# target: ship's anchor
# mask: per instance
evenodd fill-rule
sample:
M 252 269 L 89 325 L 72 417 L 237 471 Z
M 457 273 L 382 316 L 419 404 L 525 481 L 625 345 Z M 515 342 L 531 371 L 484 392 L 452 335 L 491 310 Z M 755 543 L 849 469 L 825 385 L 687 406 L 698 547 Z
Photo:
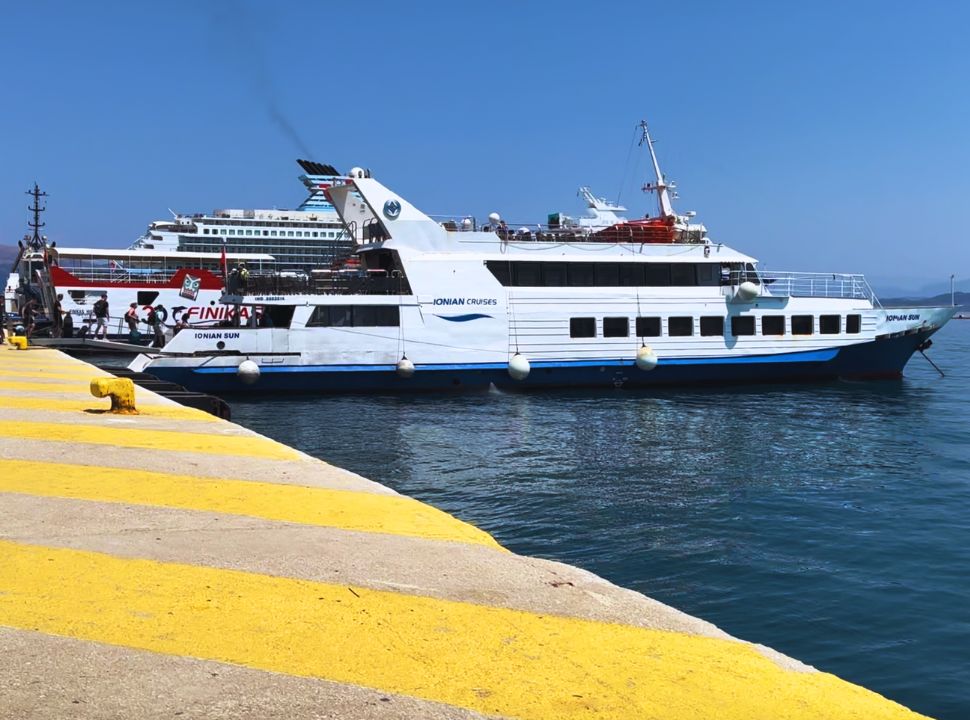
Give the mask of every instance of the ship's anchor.
M 916 348 L 925 359 L 930 363 L 932 367 L 938 371 L 942 378 L 946 376 L 941 369 L 923 352 L 932 346 L 932 339 L 927 339 L 919 345 Z

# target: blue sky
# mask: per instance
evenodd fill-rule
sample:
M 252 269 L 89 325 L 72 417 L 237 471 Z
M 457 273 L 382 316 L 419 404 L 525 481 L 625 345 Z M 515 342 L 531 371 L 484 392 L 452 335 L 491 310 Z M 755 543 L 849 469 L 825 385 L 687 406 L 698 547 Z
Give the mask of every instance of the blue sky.
M 13 244 L 25 233 L 27 189 L 35 179 L 49 192 L 48 235 L 63 245 L 125 246 L 170 208 L 189 213 L 221 207 L 291 207 L 303 199 L 295 158 L 306 154 L 344 169 L 360 164 L 426 212 L 486 214 L 495 209 L 512 221 L 538 221 L 551 211 L 580 212 L 576 188 L 587 183 L 599 194 L 621 198 L 637 215 L 655 207 L 636 187 L 644 178 L 644 160 L 622 186 L 634 125 L 647 118 L 665 171 L 680 187 L 679 210 L 696 210 L 714 238 L 748 252 L 773 269 L 862 272 L 884 285 L 937 283 L 946 290 L 950 273 L 970 277 L 970 247 L 961 219 L 970 194 L 970 100 L 967 89 L 970 61 L 965 44 L 970 6 L 956 2 L 749 3 L 307 2 L 224 2 L 33 2 L 6 6 L 0 35 L 4 103 L 0 118 L 0 243 Z

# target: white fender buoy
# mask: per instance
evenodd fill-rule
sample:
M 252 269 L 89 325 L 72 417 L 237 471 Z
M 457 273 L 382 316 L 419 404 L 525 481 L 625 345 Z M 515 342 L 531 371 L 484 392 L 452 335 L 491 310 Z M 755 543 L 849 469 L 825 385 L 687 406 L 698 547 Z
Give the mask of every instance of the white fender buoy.
M 738 289 L 737 294 L 738 299 L 745 301 L 751 301 L 758 297 L 760 294 L 761 289 L 759 285 L 751 281 L 743 281 Z
M 647 371 L 653 370 L 658 364 L 658 358 L 655 352 L 648 346 L 644 345 L 638 350 L 635 362 L 636 365 L 640 370 Z
M 240 363 L 236 372 L 237 376 L 244 384 L 251 385 L 259 379 L 260 375 L 260 369 L 257 363 L 247 359 Z
M 512 379 L 522 381 L 530 374 L 531 368 L 530 364 L 527 358 L 519 353 L 515 353 L 509 362 L 507 370 Z
M 401 360 L 397 363 L 396 370 L 398 376 L 406 379 L 412 377 L 415 372 L 415 365 L 406 356 L 402 356 Z

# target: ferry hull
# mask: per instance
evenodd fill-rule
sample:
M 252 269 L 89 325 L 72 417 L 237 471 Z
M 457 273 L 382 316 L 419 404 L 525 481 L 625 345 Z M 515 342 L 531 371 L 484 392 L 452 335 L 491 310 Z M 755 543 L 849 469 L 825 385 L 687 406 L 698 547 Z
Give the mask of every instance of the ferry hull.
M 898 379 L 911 356 L 938 328 L 926 328 L 849 346 L 773 355 L 662 359 L 654 370 L 642 371 L 631 360 L 534 361 L 528 378 L 520 381 L 511 379 L 503 363 L 472 365 L 419 365 L 413 377 L 401 378 L 393 365 L 291 366 L 263 366 L 256 382 L 244 384 L 233 367 L 200 367 L 207 358 L 168 358 L 151 362 L 145 370 L 163 380 L 174 382 L 194 391 L 219 394 L 397 393 L 457 391 L 483 391 L 493 386 L 504 391 L 524 391 L 574 387 L 601 388 L 646 388 L 660 386 L 707 386 L 858 379 Z

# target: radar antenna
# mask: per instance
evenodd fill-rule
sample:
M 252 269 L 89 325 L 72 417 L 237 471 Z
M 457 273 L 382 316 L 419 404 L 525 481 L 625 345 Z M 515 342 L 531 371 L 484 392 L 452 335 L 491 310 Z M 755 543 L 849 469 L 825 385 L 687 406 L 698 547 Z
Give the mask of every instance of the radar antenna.
M 27 194 L 33 197 L 33 205 L 27 207 L 33 214 L 33 220 L 28 222 L 29 227 L 33 230 L 33 235 L 27 238 L 29 247 L 34 250 L 40 250 L 45 244 L 45 239 L 39 233 L 40 229 L 47 224 L 40 221 L 40 214 L 46 210 L 46 205 L 40 206 L 41 198 L 45 198 L 48 194 L 45 192 L 41 192 L 36 182 L 35 182 L 32 190 L 25 191 Z

